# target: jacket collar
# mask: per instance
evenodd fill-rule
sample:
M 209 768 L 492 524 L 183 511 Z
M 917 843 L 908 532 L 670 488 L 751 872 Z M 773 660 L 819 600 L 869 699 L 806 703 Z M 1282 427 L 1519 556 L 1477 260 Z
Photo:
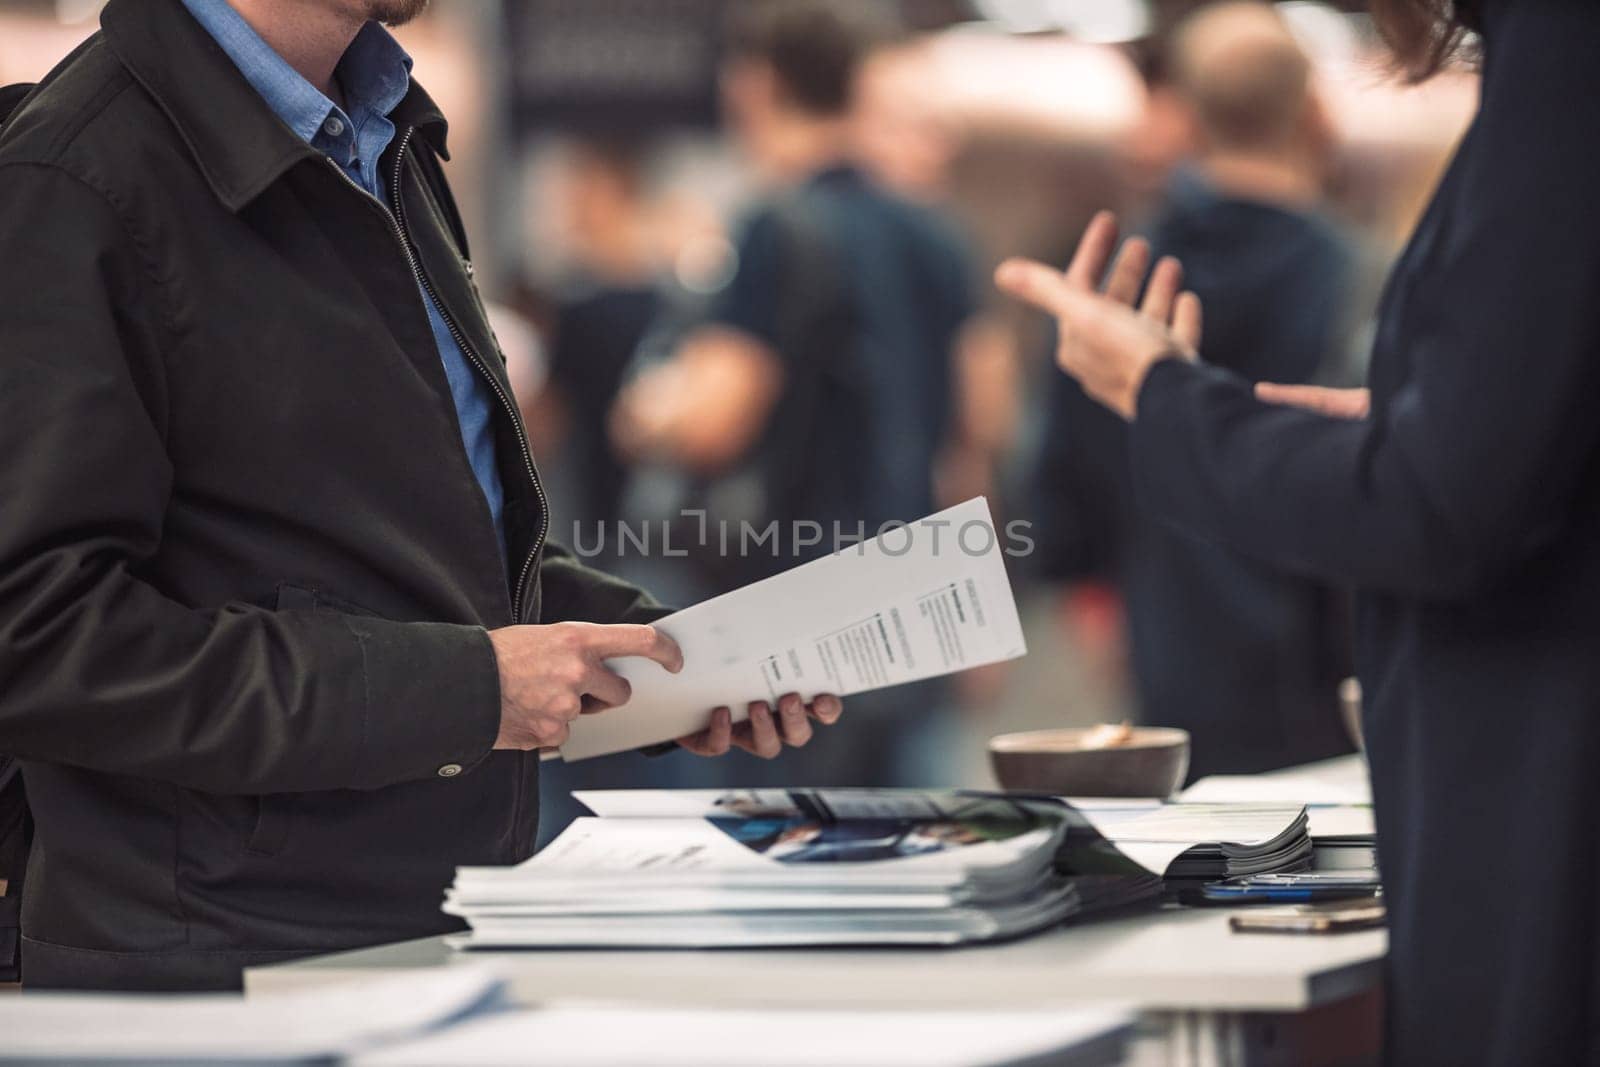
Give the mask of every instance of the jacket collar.
M 319 154 L 283 124 L 214 39 L 177 0 L 110 0 L 101 18 L 106 41 L 133 77 L 154 99 L 175 126 L 216 196 L 232 211 L 240 210 L 297 163 Z M 407 94 L 391 115 L 398 129 L 415 126 L 441 156 L 448 160 L 447 123 L 428 93 L 413 79 Z

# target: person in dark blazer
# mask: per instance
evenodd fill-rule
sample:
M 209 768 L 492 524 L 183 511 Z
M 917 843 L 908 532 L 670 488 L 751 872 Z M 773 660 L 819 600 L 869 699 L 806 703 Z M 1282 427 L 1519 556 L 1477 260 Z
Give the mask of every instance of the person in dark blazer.
M 1285 569 L 1354 587 L 1359 593 L 1358 654 L 1391 938 L 1387 1039 L 1390 1062 L 1405 1064 L 1572 1064 L 1600 1062 L 1600 423 L 1600 151 L 1589 109 L 1600 90 L 1600 5 L 1569 0 L 1490 0 L 1477 4 L 1375 3 L 1380 22 L 1418 67 L 1433 70 L 1470 27 L 1482 40 L 1480 109 L 1385 291 L 1367 393 L 1257 386 L 1203 362 L 1199 299 L 1181 291 L 1181 265 L 1164 259 L 1144 283 L 1149 246 L 1129 240 L 1097 291 L 1117 239 L 1113 218 L 1097 217 L 1066 274 L 1019 260 L 1001 266 L 1000 286 L 1059 318 L 1059 364 L 1101 402 L 1130 421 L 1135 488 L 1143 507 L 1178 527 Z

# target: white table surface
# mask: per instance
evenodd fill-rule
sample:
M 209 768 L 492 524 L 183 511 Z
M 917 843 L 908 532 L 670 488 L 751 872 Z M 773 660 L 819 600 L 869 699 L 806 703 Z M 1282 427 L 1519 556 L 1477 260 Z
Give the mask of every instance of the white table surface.
M 554 996 L 665 1005 L 711 1006 L 782 1005 L 932 1008 L 939 1006 L 1030 1008 L 1102 1002 L 1134 1004 L 1148 1011 L 1293 1013 L 1303 1011 L 1371 990 L 1379 984 L 1388 938 L 1382 929 L 1327 935 L 1235 934 L 1228 927 L 1229 910 L 1170 908 L 1078 923 L 1013 943 L 952 949 L 664 950 L 581 950 L 457 951 L 442 938 L 430 938 L 251 970 L 246 975 L 247 993 L 298 986 L 384 970 L 447 967 L 488 962 L 508 976 L 514 998 L 526 1004 Z

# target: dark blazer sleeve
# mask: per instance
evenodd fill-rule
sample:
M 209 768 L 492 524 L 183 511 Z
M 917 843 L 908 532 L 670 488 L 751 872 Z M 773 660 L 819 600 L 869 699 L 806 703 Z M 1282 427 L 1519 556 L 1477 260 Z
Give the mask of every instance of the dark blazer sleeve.
M 1068 582 L 1118 579 L 1124 552 L 1129 537 L 1131 495 L 1128 485 L 1128 425 L 1087 396 L 1074 380 L 1059 374 L 1051 384 L 1035 475 L 1039 573 L 1048 581 Z
M 1132 461 L 1140 501 L 1169 522 L 1287 569 L 1376 591 L 1443 599 L 1471 597 L 1550 544 L 1567 523 L 1600 434 L 1600 162 L 1583 102 L 1600 94 L 1600 70 L 1590 51 L 1600 36 L 1600 5 L 1533 0 L 1502 5 L 1491 39 L 1480 114 L 1452 174 L 1450 198 L 1433 209 L 1448 212 L 1402 285 L 1427 285 L 1428 295 L 1409 302 L 1400 333 L 1384 342 L 1409 372 L 1368 420 L 1348 423 L 1257 403 L 1247 383 L 1213 367 L 1168 361 L 1153 368 L 1142 390 L 1132 434 Z
M 392 622 L 236 604 L 198 609 L 172 600 L 146 579 L 159 556 L 166 505 L 176 486 L 166 447 L 163 354 L 172 337 L 170 306 L 159 285 L 161 265 L 141 256 L 141 243 L 104 196 L 55 165 L 10 163 L 0 173 L 0 510 L 0 750 L 29 759 L 155 779 L 217 793 L 257 793 L 379 786 L 432 776 L 446 763 L 470 765 L 488 754 L 499 726 L 498 676 L 492 647 L 481 627 Z

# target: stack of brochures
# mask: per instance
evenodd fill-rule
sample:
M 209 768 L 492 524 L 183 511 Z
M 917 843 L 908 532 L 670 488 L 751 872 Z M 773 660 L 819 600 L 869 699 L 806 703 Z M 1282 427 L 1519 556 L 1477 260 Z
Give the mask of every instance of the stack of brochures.
M 1313 867 L 1319 870 L 1377 870 L 1376 842 L 1370 785 L 1364 760 L 1357 754 L 1296 768 L 1254 776 L 1214 776 L 1203 779 L 1186 789 L 1180 799 L 1186 802 L 1249 802 L 1306 804 L 1309 817 L 1309 832 L 1314 846 Z
M 600 791 L 575 794 L 597 817 L 579 819 L 538 855 L 516 868 L 460 868 L 444 909 L 467 920 L 472 930 L 464 942 L 473 947 L 635 946 L 704 947 L 882 944 L 946 945 L 1018 937 L 1090 911 L 1151 900 L 1161 892 L 1160 876 L 1123 855 L 1067 804 L 993 794 L 886 790 L 794 790 L 734 791 Z
M 1306 870 L 1310 865 L 1313 852 L 1307 809 L 1302 805 L 1250 803 L 1178 803 L 1072 800 L 1071 805 L 1123 854 L 1148 869 L 1162 874 L 1171 888 L 1183 888 L 1232 877 Z

